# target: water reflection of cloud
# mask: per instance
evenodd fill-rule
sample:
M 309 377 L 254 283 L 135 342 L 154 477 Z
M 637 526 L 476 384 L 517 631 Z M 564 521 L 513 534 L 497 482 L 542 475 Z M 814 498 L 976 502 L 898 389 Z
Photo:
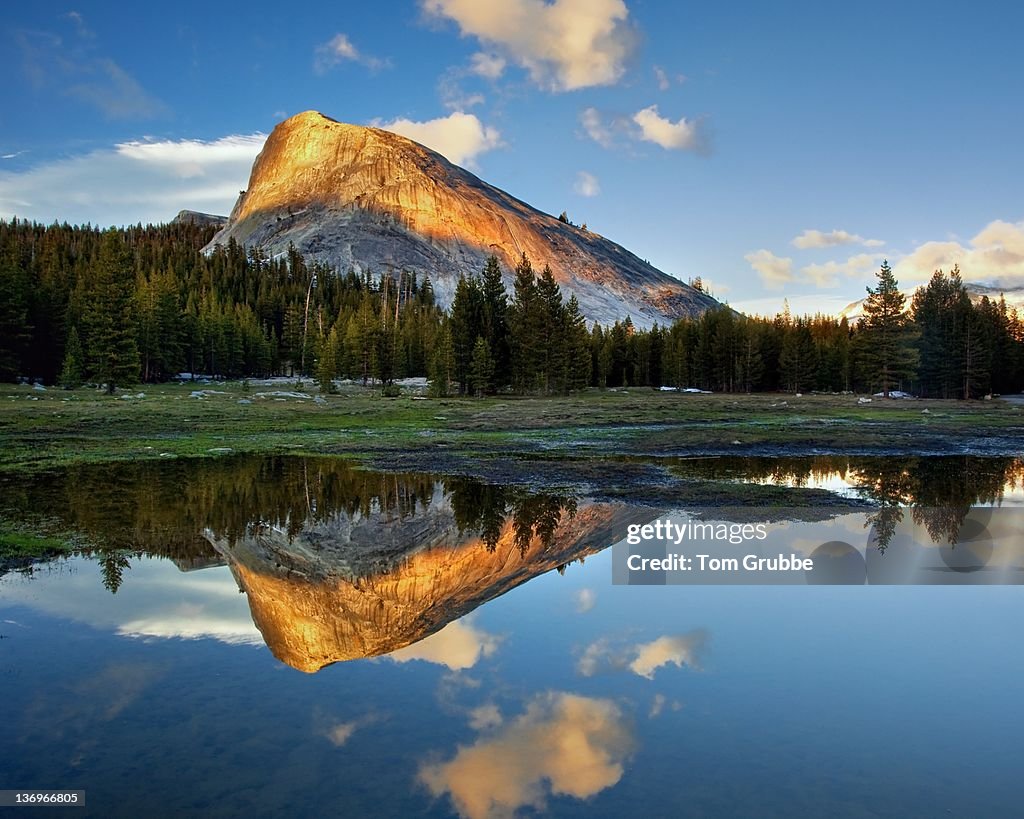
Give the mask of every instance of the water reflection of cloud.
M 73 767 L 80 766 L 99 743 L 98 726 L 121 718 L 125 711 L 137 704 L 151 685 L 164 674 L 164 669 L 152 663 L 134 663 L 116 662 L 107 665 L 96 673 L 40 692 L 23 713 L 24 741 L 34 741 L 38 736 L 65 742 L 72 754 L 67 763 Z
M 195 639 L 210 638 L 229 644 L 263 645 L 263 639 L 253 623 L 245 596 L 240 594 L 236 582 L 226 567 L 212 567 L 185 575 L 170 561 L 157 558 L 133 558 L 123 584 L 115 596 L 103 587 L 99 566 L 85 558 L 72 561 L 73 570 L 50 581 L 44 574 L 22 583 L 7 582 L 2 586 L 5 603 L 24 605 L 46 614 L 86 623 L 90 626 L 130 637 Z
M 354 721 L 345 723 L 339 723 L 327 729 L 326 735 L 330 742 L 337 747 L 343 746 L 349 739 L 358 727 L 358 723 Z
M 470 668 L 476 665 L 479 660 L 491 656 L 497 649 L 500 643 L 500 637 L 475 627 L 471 615 L 450 623 L 434 634 L 416 643 L 386 655 L 392 660 L 398 662 L 406 662 L 412 660 L 421 660 L 445 666 L 454 671 Z
M 560 692 L 550 692 L 535 698 L 527 707 L 526 711 L 497 732 L 481 738 L 469 746 L 460 746 L 452 760 L 422 765 L 418 779 L 438 798 L 448 793 L 459 815 L 473 819 L 507 816 L 524 807 L 543 810 L 548 793 L 586 799 L 618 783 L 624 773 L 624 764 L 633 747 L 632 732 L 620 709 L 613 701 Z
M 683 635 L 663 636 L 651 642 L 637 646 L 637 655 L 629 667 L 634 673 L 652 680 L 656 670 L 664 665 L 673 664 L 679 667 L 687 666 L 697 669 L 701 668 L 701 659 L 706 649 L 708 638 L 707 632 L 701 629 Z
M 587 588 L 583 588 L 576 591 L 572 596 L 577 613 L 586 613 L 593 609 L 596 602 L 596 593 L 593 589 Z
M 472 729 L 479 732 L 489 730 L 500 726 L 503 722 L 503 718 L 498 706 L 492 703 L 486 703 L 470 710 L 469 715 L 469 724 Z
M 592 676 L 602 669 L 617 670 L 627 669 L 640 676 L 653 680 L 656 670 L 665 665 L 673 664 L 680 668 L 685 666 L 695 669 L 700 669 L 709 646 L 710 634 L 704 629 L 698 629 L 677 635 L 664 635 L 648 643 L 628 644 L 616 643 L 606 638 L 601 638 L 586 646 L 577 661 L 576 670 L 583 676 Z

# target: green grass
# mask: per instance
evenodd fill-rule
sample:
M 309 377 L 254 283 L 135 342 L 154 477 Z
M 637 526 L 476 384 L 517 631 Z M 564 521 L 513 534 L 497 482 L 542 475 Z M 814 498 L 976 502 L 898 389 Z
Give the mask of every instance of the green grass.
M 407 393 L 393 400 L 380 397 L 379 391 L 347 386 L 341 394 L 324 396 L 324 402 L 256 396 L 261 392 L 294 391 L 296 387 L 232 384 L 139 385 L 145 397 L 126 399 L 87 389 L 38 391 L 26 386 L 0 385 L 0 472 L 35 471 L 63 465 L 118 460 L 213 456 L 224 453 L 331 453 L 386 463 L 392 454 L 417 455 L 428 461 L 433 452 L 457 453 L 465 458 L 538 454 L 576 458 L 622 455 L 756 454 L 830 452 L 962 452 L 982 448 L 988 454 L 1016 454 L 1024 434 L 1024 411 L 1005 402 L 881 401 L 858 405 L 856 396 L 694 395 L 640 389 L 594 390 L 564 398 L 419 399 Z M 206 388 L 219 391 L 200 400 L 190 396 L 193 390 Z M 316 396 L 316 386 L 306 380 L 299 391 Z

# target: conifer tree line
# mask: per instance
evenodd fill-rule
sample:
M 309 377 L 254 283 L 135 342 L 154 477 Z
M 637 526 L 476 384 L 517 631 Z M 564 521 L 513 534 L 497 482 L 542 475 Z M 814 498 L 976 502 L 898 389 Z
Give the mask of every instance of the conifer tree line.
M 538 274 L 527 257 L 519 259 L 508 291 L 498 259 L 490 257 L 481 273 L 459 279 L 450 311 L 438 307 L 430 281 L 402 271 L 357 275 L 306 262 L 294 248 L 274 259 L 231 242 L 206 255 L 200 251 L 215 233 L 212 227 L 178 224 L 112 230 L 0 220 L 0 381 L 28 377 L 72 387 L 87 383 L 116 387 L 167 380 L 182 371 L 231 378 L 283 375 L 315 378 L 328 391 L 339 377 L 388 387 L 398 377 L 428 376 L 433 393 L 562 395 L 589 387 L 690 387 L 722 392 L 903 391 L 927 397 L 972 398 L 1024 389 L 1024 321 L 1003 299 L 972 303 L 958 269 L 935 276 L 908 301 L 887 263 L 880 268 L 859 322 L 822 315 L 794 317 L 787 310 L 772 318 L 743 316 L 726 307 L 664 326 L 640 329 L 629 320 L 589 327 L 574 296 L 566 299 L 547 266 Z

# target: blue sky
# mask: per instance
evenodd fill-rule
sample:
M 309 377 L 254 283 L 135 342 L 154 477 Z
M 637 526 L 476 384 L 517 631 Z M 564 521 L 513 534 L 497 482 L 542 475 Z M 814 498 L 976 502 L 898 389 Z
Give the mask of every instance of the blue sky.
M 220 4 L 183 1 L 126 11 L 112 3 L 37 3 L 5 8 L 0 61 L 6 81 L 0 128 L 0 215 L 101 224 L 167 220 L 183 207 L 227 213 L 266 134 L 285 116 L 313 108 L 339 120 L 392 127 L 441 151 L 498 186 L 550 213 L 567 213 L 683 280 L 703 275 L 718 296 L 742 308 L 774 312 L 786 296 L 796 309 L 835 308 L 861 296 L 885 256 L 906 286 L 958 261 L 967 278 L 1012 287 L 1024 284 L 1023 62 L 1019 44 L 1024 12 L 1013 3 L 680 3 L 633 0 L 416 0 L 370 3 Z

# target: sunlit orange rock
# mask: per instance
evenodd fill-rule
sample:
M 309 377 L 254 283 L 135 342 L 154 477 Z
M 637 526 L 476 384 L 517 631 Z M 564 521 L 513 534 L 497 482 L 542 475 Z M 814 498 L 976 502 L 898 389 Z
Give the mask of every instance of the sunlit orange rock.
M 495 549 L 489 551 L 478 536 L 460 536 L 443 508 L 405 521 L 379 521 L 382 543 L 404 532 L 419 531 L 424 540 L 407 542 L 407 556 L 385 559 L 381 570 L 366 572 L 365 554 L 360 557 L 361 573 L 354 576 L 345 551 L 367 548 L 362 542 L 372 525 L 360 534 L 345 520 L 305 537 L 291 539 L 276 530 L 230 543 L 212 538 L 215 548 L 224 555 L 241 589 L 246 593 L 254 621 L 275 657 L 301 671 L 314 672 L 334 662 L 388 654 L 425 638 L 476 609 L 480 605 L 541 574 L 604 549 L 624 533 L 628 523 L 648 521 L 655 513 L 619 504 L 597 503 L 581 505 L 575 515 L 564 513 L 547 547 L 535 536 L 523 551 L 516 544 L 512 523 L 505 523 Z M 337 550 L 324 542 L 331 531 L 345 546 Z
M 546 263 L 564 289 L 575 293 L 587 318 L 607 323 L 630 316 L 640 326 L 700 313 L 718 304 L 713 298 L 662 272 L 615 243 L 581 227 L 567 224 L 488 184 L 420 144 L 385 130 L 341 123 L 315 112 L 304 112 L 285 120 L 273 130 L 253 167 L 248 189 L 241 195 L 227 223 L 211 244 L 234 240 L 272 256 L 286 252 L 290 242 L 308 258 L 324 261 L 342 271 L 416 272 L 420 280 L 429 275 L 441 304 L 450 304 L 459 275 L 480 273 L 487 256 L 495 253 L 502 262 L 511 289 L 511 271 L 524 252 L 539 273 Z

